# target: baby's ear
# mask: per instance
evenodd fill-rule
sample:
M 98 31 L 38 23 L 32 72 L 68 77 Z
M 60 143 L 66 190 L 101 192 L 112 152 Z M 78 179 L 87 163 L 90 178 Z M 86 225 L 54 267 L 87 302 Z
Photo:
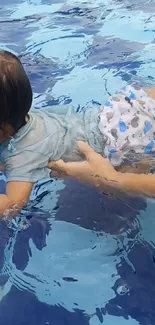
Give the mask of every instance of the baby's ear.
M 27 114 L 25 117 L 25 122 L 28 123 L 29 121 L 29 116 Z

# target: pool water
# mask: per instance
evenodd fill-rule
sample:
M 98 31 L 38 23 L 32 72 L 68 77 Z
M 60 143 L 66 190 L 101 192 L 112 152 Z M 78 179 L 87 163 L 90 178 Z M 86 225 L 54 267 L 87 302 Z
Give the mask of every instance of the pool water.
M 155 228 L 154 201 L 127 197 L 107 197 L 86 186 L 70 180 L 44 180 L 37 184 L 32 194 L 30 204 L 21 217 L 23 229 L 9 226 L 4 219 L 0 224 L 1 235 L 0 244 L 0 324 L 9 325 L 96 325 L 104 323 L 106 325 L 137 325 L 155 325 Z M 155 0 L 81 0 L 77 1 L 73 0 L 31 0 L 27 1 L 1 0 L 0 31 L 0 46 L 19 55 L 31 80 L 34 93 L 33 105 L 36 109 L 61 103 L 71 103 L 78 109 L 90 104 L 103 103 L 109 95 L 127 83 L 135 82 L 145 87 L 152 87 L 155 82 Z M 2 174 L 0 188 L 2 193 L 5 189 L 5 179 Z M 22 222 L 26 214 L 26 224 Z

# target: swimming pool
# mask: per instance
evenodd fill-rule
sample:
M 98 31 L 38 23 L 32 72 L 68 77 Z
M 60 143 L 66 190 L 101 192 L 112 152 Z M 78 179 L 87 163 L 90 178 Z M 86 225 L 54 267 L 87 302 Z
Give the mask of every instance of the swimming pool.
M 97 325 L 103 323 L 107 325 L 121 325 L 130 324 L 151 325 L 155 324 L 155 245 L 154 234 L 155 228 L 154 201 L 121 197 L 108 198 L 85 186 L 71 181 L 61 181 L 49 180 L 38 183 L 32 195 L 33 207 L 31 203 L 27 212 L 28 228 L 20 231 L 8 228 L 5 221 L 0 222 L 1 237 L 0 242 L 0 323 L 6 325 L 73 325 Z M 34 92 L 34 108 L 40 108 L 47 105 L 63 103 L 71 103 L 78 109 L 90 104 L 102 103 L 113 92 L 128 82 L 137 82 L 144 86 L 154 85 L 155 69 L 155 44 L 154 39 L 155 1 L 137 0 L 91 0 L 87 1 L 63 0 L 31 0 L 27 1 L 1 0 L 0 37 L 0 46 L 11 50 L 20 56 L 30 77 Z M 0 192 L 4 192 L 5 184 L 2 176 Z

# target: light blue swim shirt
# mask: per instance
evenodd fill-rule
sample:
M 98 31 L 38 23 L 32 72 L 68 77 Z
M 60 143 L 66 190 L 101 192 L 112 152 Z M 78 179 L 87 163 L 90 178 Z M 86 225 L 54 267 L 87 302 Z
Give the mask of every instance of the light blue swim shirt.
M 75 112 L 72 106 L 68 105 L 63 106 L 59 105 L 60 106 L 45 107 L 47 109 L 31 110 L 29 114 L 29 122 L 19 130 L 15 136 L 11 138 L 6 142 L 0 145 L 0 151 L 1 161 L 5 163 L 5 173 L 7 182 L 14 181 L 18 181 L 35 182 L 40 180 L 49 176 L 49 171 L 46 166 L 47 166 L 49 160 L 55 160 L 62 159 L 65 161 L 79 161 L 84 159 L 78 150 L 77 143 L 78 140 L 88 141 L 91 147 L 97 152 L 103 154 L 104 150 L 104 138 L 98 127 L 100 107 L 95 106 L 84 110 L 80 113 Z

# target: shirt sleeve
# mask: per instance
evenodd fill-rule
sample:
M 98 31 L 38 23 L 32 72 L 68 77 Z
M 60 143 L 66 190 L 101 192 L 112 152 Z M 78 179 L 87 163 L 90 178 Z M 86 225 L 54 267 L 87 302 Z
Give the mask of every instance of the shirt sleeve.
M 71 105 L 69 105 L 65 104 L 67 105 L 62 105 L 50 106 L 44 107 L 46 108 L 41 111 L 44 111 L 50 114 L 52 113 L 53 114 L 61 115 L 65 116 L 69 116 L 68 117 L 74 114 L 76 114 L 76 112 L 73 106 Z
M 7 182 L 16 181 L 30 182 L 34 183 L 41 179 L 49 177 L 49 171 L 46 167 L 48 162 L 48 156 L 46 155 L 42 155 L 41 153 L 33 151 L 23 151 L 25 152 L 18 153 L 18 154 L 8 158 L 5 163 L 5 170 L 6 180 Z

